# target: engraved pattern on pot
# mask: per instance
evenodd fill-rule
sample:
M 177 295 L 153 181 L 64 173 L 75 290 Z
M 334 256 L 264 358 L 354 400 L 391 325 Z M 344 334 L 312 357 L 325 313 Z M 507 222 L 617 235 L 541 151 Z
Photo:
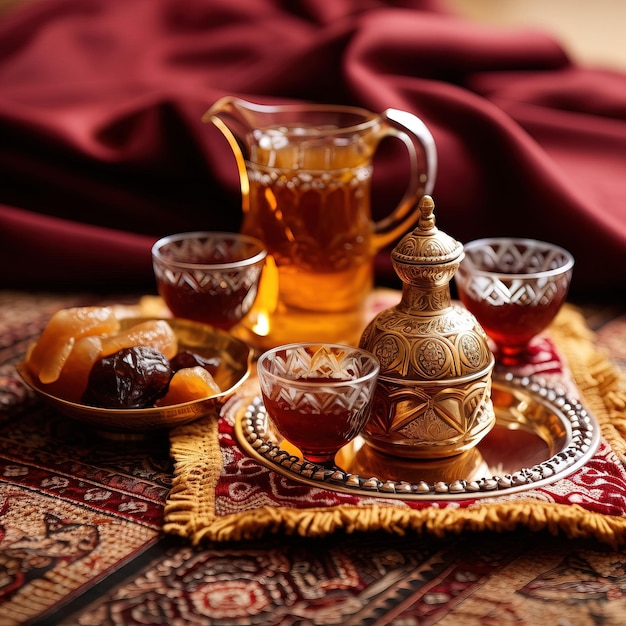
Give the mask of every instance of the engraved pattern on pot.
M 400 369 L 400 373 L 404 373 L 401 368 L 406 361 L 405 357 L 408 347 L 408 345 L 401 335 L 389 333 L 376 343 L 372 351 L 378 359 L 381 365 L 381 371 L 396 371 Z
M 400 273 L 402 279 L 409 282 L 429 284 L 441 284 L 448 283 L 454 274 L 458 265 L 458 263 L 453 266 L 437 266 L 427 267 L 410 266 L 403 268 Z M 396 262 L 395 266 L 398 267 Z
M 429 311 L 442 309 L 450 305 L 450 295 L 448 290 L 434 290 L 431 292 L 413 292 L 407 295 L 402 301 L 403 306 L 416 311 Z
M 474 334 L 464 332 L 459 334 L 456 341 L 461 367 L 459 371 L 462 372 L 467 369 L 471 371 L 478 369 L 486 364 L 485 359 L 486 355 L 482 345 L 477 340 Z
M 452 453 L 460 449 L 490 423 L 492 407 L 490 396 L 491 390 L 491 379 L 472 381 L 462 387 L 414 387 L 379 379 L 382 391 L 378 396 L 373 413 L 366 427 L 370 444 L 385 451 L 393 451 L 393 446 L 407 444 L 436 447 L 446 447 Z
M 417 228 L 403 238 L 392 252 L 393 267 L 403 282 L 402 298 L 398 304 L 378 314 L 362 334 L 360 346 L 375 353 L 382 364 L 372 414 L 363 431 L 363 436 L 367 443 L 381 452 L 411 458 L 442 458 L 458 454 L 476 445 L 495 425 L 495 414 L 490 395 L 491 381 L 494 359 L 485 332 L 467 309 L 451 302 L 449 284 L 463 256 L 463 245 L 435 228 L 432 199 L 425 196 L 420 203 L 421 217 Z
M 420 324 L 415 319 L 397 318 L 390 318 L 378 326 L 379 337 L 375 340 L 371 340 L 366 336 L 367 342 L 372 344 L 371 349 L 380 361 L 382 372 L 395 372 L 404 377 L 408 376 L 428 380 L 466 375 L 488 366 L 493 358 L 485 343 L 479 343 L 474 334 L 466 327 L 456 334 L 446 336 L 445 331 L 449 331 L 448 324 L 439 319 Z M 437 337 L 438 343 L 433 343 L 433 337 Z
M 414 343 L 410 361 L 412 368 L 418 372 L 422 378 L 429 379 L 435 379 L 443 377 L 449 372 L 454 371 L 454 361 L 450 347 L 446 343 L 445 339 L 439 338 L 428 337 L 418 342 Z

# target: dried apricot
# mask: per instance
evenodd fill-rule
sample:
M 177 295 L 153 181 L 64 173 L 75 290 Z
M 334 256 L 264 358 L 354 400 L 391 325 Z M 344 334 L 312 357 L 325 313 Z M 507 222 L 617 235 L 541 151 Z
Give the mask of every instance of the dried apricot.
M 107 356 L 125 348 L 130 348 L 136 346 L 147 346 L 159 351 L 169 359 L 173 358 L 177 354 L 178 348 L 177 336 L 171 326 L 164 320 L 149 320 L 136 324 L 125 330 L 102 338 L 102 357 Z
M 63 309 L 54 314 L 44 329 L 32 350 L 27 355 L 27 365 L 32 374 L 45 384 L 52 383 L 58 379 L 61 371 L 71 352 L 75 342 L 78 338 L 115 332 L 119 329 L 119 321 L 110 307 L 89 306 Z
M 156 406 L 165 406 L 203 399 L 217 394 L 221 392 L 219 387 L 209 372 L 204 368 L 200 366 L 194 366 L 196 367 L 184 368 L 177 370 L 172 377 L 166 394 L 156 402 Z
M 101 357 L 102 341 L 101 336 L 88 336 L 77 339 L 63 367 L 57 380 L 45 386 L 45 390 L 61 398 L 74 402 L 80 402 L 87 387 L 90 372 L 94 364 Z

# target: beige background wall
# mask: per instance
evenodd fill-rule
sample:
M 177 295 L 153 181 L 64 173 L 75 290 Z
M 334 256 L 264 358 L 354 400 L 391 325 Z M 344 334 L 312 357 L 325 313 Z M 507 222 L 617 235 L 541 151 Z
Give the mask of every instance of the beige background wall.
M 538 26 L 547 30 L 557 36 L 572 58 L 582 64 L 590 66 L 603 66 L 616 69 L 626 70 L 626 1 L 622 0 L 444 0 L 451 9 L 459 15 L 488 24 L 506 26 Z

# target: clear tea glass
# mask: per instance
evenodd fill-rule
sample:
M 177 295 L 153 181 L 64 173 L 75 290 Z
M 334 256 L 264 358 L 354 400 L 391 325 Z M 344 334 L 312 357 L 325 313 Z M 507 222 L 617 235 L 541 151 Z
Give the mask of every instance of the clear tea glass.
M 156 242 L 152 249 L 153 266 L 159 294 L 174 316 L 208 324 L 224 330 L 230 330 L 241 321 L 250 310 L 256 298 L 260 278 L 267 253 L 263 243 L 251 237 L 237 233 L 219 232 L 190 232 L 176 234 L 165 237 Z
M 375 356 L 364 350 L 345 345 L 313 343 L 298 343 L 278 347 L 265 352 L 258 360 L 257 369 L 262 395 L 269 419 L 278 433 L 301 451 L 304 459 L 326 467 L 334 467 L 336 453 L 359 434 L 370 416 L 374 391 L 380 366 Z
M 568 251 L 554 244 L 530 239 L 512 238 L 486 238 L 464 244 L 465 256 L 454 277 L 461 301 L 478 320 L 486 333 L 494 341 L 496 361 L 506 367 L 524 364 L 531 340 L 548 327 L 565 301 L 569 288 L 575 259 Z

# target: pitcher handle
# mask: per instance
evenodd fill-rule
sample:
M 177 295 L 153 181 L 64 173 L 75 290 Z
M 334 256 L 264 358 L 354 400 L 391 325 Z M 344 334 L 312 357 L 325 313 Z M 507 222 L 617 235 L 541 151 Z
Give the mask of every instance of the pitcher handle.
M 373 242 L 376 250 L 380 250 L 411 229 L 416 222 L 419 215 L 417 208 L 420 199 L 425 195 L 430 195 L 434 186 L 437 169 L 437 154 L 434 139 L 424 122 L 414 114 L 401 110 L 389 108 L 382 112 L 381 117 L 387 124 L 382 134 L 381 139 L 386 136 L 392 136 L 401 140 L 405 145 L 409 154 L 410 166 L 410 180 L 403 197 L 397 207 L 386 217 L 374 223 L 373 228 Z M 424 168 L 420 168 L 418 149 L 423 156 Z

